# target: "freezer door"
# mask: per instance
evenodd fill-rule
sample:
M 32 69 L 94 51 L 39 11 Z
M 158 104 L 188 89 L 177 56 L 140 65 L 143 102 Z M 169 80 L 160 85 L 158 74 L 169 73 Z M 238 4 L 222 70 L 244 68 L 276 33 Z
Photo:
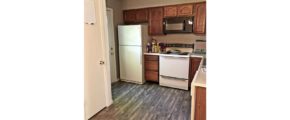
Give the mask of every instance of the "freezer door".
M 143 61 L 142 55 L 142 51 L 141 47 L 137 46 L 119 46 L 119 52 L 120 70 L 120 76 L 121 80 L 130 81 L 139 83 L 143 83 L 143 74 L 142 59 Z
M 120 25 L 119 24 L 118 29 L 119 45 L 130 45 L 141 46 L 142 44 L 142 38 L 141 29 L 141 25 Z

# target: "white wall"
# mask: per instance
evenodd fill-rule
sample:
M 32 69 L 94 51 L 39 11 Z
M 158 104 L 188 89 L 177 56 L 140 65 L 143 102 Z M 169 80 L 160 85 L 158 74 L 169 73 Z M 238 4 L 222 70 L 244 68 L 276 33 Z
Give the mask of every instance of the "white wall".
M 122 0 L 123 4 L 123 9 L 132 9 L 148 7 L 152 7 L 168 5 L 177 4 L 188 3 L 199 2 L 206 1 L 204 0 Z

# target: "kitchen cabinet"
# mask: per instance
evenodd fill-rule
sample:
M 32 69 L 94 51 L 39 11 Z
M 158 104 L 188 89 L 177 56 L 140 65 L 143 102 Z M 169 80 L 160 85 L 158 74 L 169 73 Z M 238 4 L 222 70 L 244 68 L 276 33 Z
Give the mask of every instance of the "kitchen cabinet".
M 134 23 L 135 23 L 136 17 L 136 11 L 134 10 L 127 10 L 123 12 L 124 16 L 124 20 L 125 24 Z
M 200 35 L 204 35 L 206 32 L 206 2 L 201 2 L 197 3 L 192 3 L 175 5 L 163 6 L 159 7 L 147 8 L 128 10 L 124 10 L 123 13 L 124 24 L 134 24 L 147 23 L 148 21 L 149 30 L 149 34 L 152 35 L 164 35 L 163 30 L 163 18 L 172 17 L 193 16 L 194 16 L 194 20 L 193 33 Z
M 168 6 L 164 7 L 164 17 L 176 17 L 177 15 L 177 6 Z
M 193 57 L 190 59 L 190 66 L 189 70 L 190 68 L 189 73 L 189 84 L 188 82 L 189 86 L 191 86 L 191 83 L 195 75 L 195 74 L 199 67 L 201 60 L 201 58 Z
M 148 22 L 148 9 L 140 9 L 136 10 L 136 21 L 139 23 Z
M 144 59 L 145 73 L 145 80 L 148 81 L 159 82 L 159 56 L 153 55 L 144 55 Z
M 136 9 L 134 10 L 124 10 L 124 14 L 123 12 L 124 16 L 123 15 L 124 19 L 125 24 L 136 24 L 141 23 L 148 22 L 148 9 Z
M 183 5 L 179 5 L 177 6 L 178 10 L 177 8 L 178 12 L 177 10 L 178 16 L 192 16 L 193 14 L 193 4 L 185 4 Z
M 196 92 L 195 93 L 195 105 L 194 120 L 206 120 L 206 88 L 202 87 L 195 87 Z
M 187 16 L 193 16 L 193 4 L 182 4 L 182 5 L 166 6 L 164 8 L 164 17 L 172 17 Z
M 152 35 L 163 35 L 163 7 L 157 7 L 155 8 L 150 8 L 149 11 L 149 34 Z
M 206 3 L 204 2 L 200 3 L 196 3 L 194 6 L 195 10 L 194 27 L 194 33 L 199 34 L 205 34 L 206 32 Z

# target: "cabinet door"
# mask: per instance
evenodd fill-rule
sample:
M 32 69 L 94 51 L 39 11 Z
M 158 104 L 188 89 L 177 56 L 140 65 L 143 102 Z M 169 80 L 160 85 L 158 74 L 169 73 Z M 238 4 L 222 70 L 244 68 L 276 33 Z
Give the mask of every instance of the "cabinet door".
M 164 17 L 176 17 L 177 15 L 177 6 L 168 6 L 164 7 Z
M 206 88 L 200 87 L 196 87 L 196 96 L 195 111 L 195 119 L 193 120 L 206 120 Z
M 201 60 L 201 58 L 191 58 L 190 62 L 191 60 L 190 64 L 192 65 L 190 65 L 189 76 L 189 86 L 191 86 L 191 83 L 195 75 L 195 74 L 199 67 Z
M 186 4 L 184 5 L 178 5 L 178 16 L 192 16 L 193 14 L 193 5 L 191 4 Z
M 145 70 L 158 71 L 159 67 L 159 62 L 157 61 L 145 61 Z
M 194 33 L 201 34 L 205 34 L 206 28 L 206 3 L 199 3 L 195 4 L 195 15 L 196 13 L 194 20 Z
M 124 16 L 124 21 L 126 24 L 130 24 L 135 22 L 136 20 L 136 11 L 134 10 L 127 10 L 123 12 Z
M 145 71 L 145 77 L 146 81 L 151 81 L 158 82 L 159 80 L 159 73 L 156 71 Z
M 153 55 L 144 55 L 145 62 L 146 61 L 157 61 L 158 63 L 159 59 L 159 56 Z
M 157 8 L 153 8 L 149 9 L 149 34 L 152 35 L 163 35 L 163 7 L 159 7 Z
M 147 22 L 148 20 L 148 9 L 138 9 L 140 10 L 136 10 L 136 22 L 138 23 Z

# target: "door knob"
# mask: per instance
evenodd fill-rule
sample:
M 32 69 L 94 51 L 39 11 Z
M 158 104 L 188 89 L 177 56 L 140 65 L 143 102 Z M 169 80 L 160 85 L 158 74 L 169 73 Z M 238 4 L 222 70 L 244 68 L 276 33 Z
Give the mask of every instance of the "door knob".
M 103 65 L 104 63 L 104 61 L 100 61 L 100 63 L 98 64 Z

